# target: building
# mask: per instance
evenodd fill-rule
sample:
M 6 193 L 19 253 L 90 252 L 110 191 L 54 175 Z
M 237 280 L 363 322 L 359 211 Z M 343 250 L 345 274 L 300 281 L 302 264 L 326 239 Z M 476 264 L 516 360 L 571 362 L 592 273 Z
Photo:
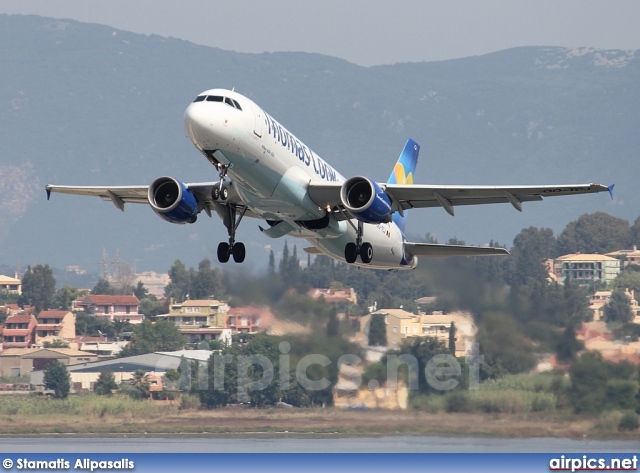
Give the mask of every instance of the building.
M 134 285 L 141 281 L 143 283 L 149 294 L 153 295 L 160 299 L 164 298 L 164 293 L 165 287 L 171 282 L 169 275 L 166 273 L 158 273 L 151 271 L 146 271 L 135 275 Z
M 3 339 L 2 346 L 4 350 L 11 348 L 29 348 L 35 341 L 35 330 L 38 323 L 36 317 L 31 314 L 17 314 L 7 317 L 5 322 L 2 334 Z
M 590 297 L 589 302 L 589 308 L 594 312 L 594 321 L 599 321 L 604 320 L 604 306 L 609 303 L 612 291 L 599 291 Z M 635 296 L 635 291 L 626 288 L 624 292 L 630 303 L 630 309 L 634 316 L 633 323 L 640 323 L 640 306 Z
M 306 293 L 311 297 L 315 299 L 322 297 L 328 302 L 333 303 L 346 302 L 350 302 L 355 305 L 357 305 L 357 294 L 353 288 L 342 288 L 338 289 L 334 288 L 313 288 Z
M 226 322 L 226 326 L 234 332 L 241 333 L 255 333 L 259 331 L 264 330 L 273 323 L 273 315 L 269 309 L 255 306 L 246 306 L 242 307 L 236 307 L 229 310 Z
M 56 360 L 68 366 L 94 361 L 98 358 L 93 354 L 73 349 L 61 348 L 11 348 L 3 351 L 0 355 L 0 371 L 6 375 L 11 376 L 24 376 L 28 375 L 35 370 L 43 370 L 47 365 Z
M 608 283 L 616 278 L 620 271 L 620 261 L 613 257 L 597 254 L 571 254 L 558 257 L 555 261 L 554 265 L 554 269 L 558 282 L 562 283 L 567 279 L 581 285 L 588 285 L 595 282 L 599 282 Z
M 74 339 L 76 335 L 75 330 L 75 316 L 71 311 L 57 310 L 47 310 L 40 312 L 36 318 L 37 324 L 35 334 L 35 344 L 42 345 L 45 341 L 52 342 L 57 339 L 63 339 L 67 341 Z
M 640 266 L 640 251 L 638 250 L 636 245 L 633 245 L 632 249 L 621 250 L 605 254 L 607 256 L 616 258 L 621 260 L 623 269 L 632 264 Z
M 111 321 L 117 321 L 128 322 L 132 324 L 138 324 L 143 321 L 144 315 L 138 313 L 139 309 L 139 300 L 133 295 L 87 295 L 78 305 L 82 310 L 91 315 Z
M 116 340 L 109 341 L 104 337 L 90 337 L 84 336 L 76 339 L 75 341 L 79 349 L 82 351 L 91 353 L 95 355 L 100 359 L 114 358 L 122 349 L 131 343 L 128 341 Z
M 71 377 L 73 391 L 83 390 L 93 390 L 100 375 L 103 371 L 112 371 L 117 383 L 133 379 L 135 371 L 140 370 L 152 376 L 157 375 L 161 377 L 168 369 L 178 369 L 183 357 L 191 361 L 195 361 L 200 367 L 205 368 L 213 352 L 209 350 L 181 350 L 174 352 L 159 352 L 107 360 L 87 362 L 68 366 L 68 371 Z M 44 389 L 44 373 L 40 370 L 31 372 L 31 385 L 37 389 Z M 202 382 L 206 388 L 207 382 L 206 377 Z
M 0 292 L 22 295 L 22 283 L 20 279 L 9 277 L 4 275 L 0 275 Z
M 171 303 L 169 308 L 170 310 L 168 314 L 162 314 L 157 316 L 157 320 L 166 320 L 174 323 L 185 337 L 189 343 L 198 343 L 202 341 L 210 341 L 219 340 L 226 344 L 231 343 L 231 331 L 226 325 L 226 315 L 229 310 L 229 306 L 224 302 L 216 300 L 206 299 L 204 300 L 190 300 L 180 303 Z
M 369 327 L 372 316 L 379 314 L 384 316 L 386 329 L 387 347 L 394 349 L 399 348 L 402 343 L 418 337 L 431 337 L 436 338 L 448 346 L 449 340 L 449 335 L 452 323 L 456 326 L 455 343 L 456 347 L 455 352 L 456 356 L 463 356 L 472 352 L 477 330 L 470 313 L 459 313 L 443 314 L 438 312 L 431 314 L 415 314 L 399 309 L 382 309 L 362 317 L 360 331 L 366 335 L 365 339 L 368 340 Z

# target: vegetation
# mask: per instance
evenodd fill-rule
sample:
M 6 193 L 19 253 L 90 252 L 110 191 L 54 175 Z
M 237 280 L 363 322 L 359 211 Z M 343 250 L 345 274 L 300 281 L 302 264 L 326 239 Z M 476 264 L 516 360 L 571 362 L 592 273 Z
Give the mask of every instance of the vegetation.
M 383 314 L 373 314 L 370 320 L 369 333 L 369 337 L 368 346 L 387 346 L 386 326 Z
M 116 390 L 118 386 L 116 382 L 114 373 L 110 370 L 106 370 L 101 372 L 96 383 L 94 391 L 97 395 L 110 396 L 114 390 Z
M 35 306 L 36 313 L 51 308 L 55 294 L 55 287 L 56 283 L 51 268 L 47 265 L 39 265 L 33 267 L 29 266 L 23 276 L 22 281 L 22 295 L 19 300 L 20 305 L 31 305 Z
M 145 354 L 160 351 L 175 351 L 184 348 L 186 341 L 174 323 L 164 320 L 153 323 L 146 319 L 142 323 L 135 326 L 131 339 L 131 344 L 123 349 L 118 356 L 122 357 Z
M 70 376 L 65 365 L 56 360 L 47 365 L 47 366 L 44 370 L 44 382 L 45 388 L 54 391 L 54 397 L 58 399 L 65 399 L 69 394 L 71 386 L 71 381 Z

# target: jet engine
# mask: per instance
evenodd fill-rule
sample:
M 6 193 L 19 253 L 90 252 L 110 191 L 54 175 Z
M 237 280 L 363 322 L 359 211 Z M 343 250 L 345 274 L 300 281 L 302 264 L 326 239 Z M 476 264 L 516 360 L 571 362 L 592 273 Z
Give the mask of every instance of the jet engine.
M 349 179 L 342 186 L 340 195 L 344 207 L 350 211 L 357 219 L 367 223 L 377 224 L 391 221 L 392 208 L 391 201 L 388 195 L 380 188 L 376 182 L 364 177 L 357 176 Z
M 192 223 L 196 221 L 198 212 L 198 203 L 196 198 L 184 183 L 170 177 L 160 177 L 151 184 L 148 190 L 148 199 L 151 206 L 155 213 L 165 220 L 172 223 L 181 224 Z

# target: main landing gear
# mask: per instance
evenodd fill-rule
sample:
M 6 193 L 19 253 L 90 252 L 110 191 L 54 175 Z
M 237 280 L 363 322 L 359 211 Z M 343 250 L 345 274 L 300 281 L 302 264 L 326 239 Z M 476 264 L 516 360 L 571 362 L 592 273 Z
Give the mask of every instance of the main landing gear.
M 363 263 L 368 264 L 372 261 L 373 253 L 372 245 L 368 242 L 362 242 L 364 225 L 362 221 L 358 221 L 358 226 L 356 230 L 356 243 L 351 242 L 346 244 L 345 249 L 345 259 L 347 263 L 354 264 L 359 254 Z
M 245 260 L 246 252 L 244 243 L 239 242 L 235 242 L 235 236 L 236 230 L 240 223 L 247 209 L 246 207 L 242 207 L 240 212 L 234 207 L 230 205 L 226 205 L 226 214 L 223 220 L 228 231 L 229 239 L 228 243 L 226 242 L 222 242 L 218 245 L 217 254 L 219 262 L 224 263 L 228 262 L 232 254 L 235 263 L 241 263 Z
M 237 207 L 230 204 L 223 205 L 225 212 L 223 222 L 227 229 L 229 238 L 228 242 L 222 242 L 218 245 L 217 252 L 218 259 L 220 263 L 227 263 L 232 255 L 235 263 L 242 263 L 245 259 L 246 253 L 245 244 L 235 241 L 235 237 L 236 231 L 247 209 L 246 207 Z M 212 198 L 216 201 L 226 201 L 229 195 L 228 188 L 224 186 L 224 182 L 229 166 L 218 163 L 215 165 L 219 171 L 220 182 L 218 186 L 213 188 L 212 193 Z

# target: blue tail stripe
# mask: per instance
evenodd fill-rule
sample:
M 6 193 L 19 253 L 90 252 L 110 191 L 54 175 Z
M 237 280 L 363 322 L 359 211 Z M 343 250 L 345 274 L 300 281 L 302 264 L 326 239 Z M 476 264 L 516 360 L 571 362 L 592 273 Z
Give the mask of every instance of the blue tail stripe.
M 407 142 L 387 182 L 390 184 L 413 184 L 420 147 L 411 137 Z M 404 234 L 406 226 L 407 214 L 405 210 L 403 217 L 396 211 L 392 216 L 392 220 L 400 229 Z

